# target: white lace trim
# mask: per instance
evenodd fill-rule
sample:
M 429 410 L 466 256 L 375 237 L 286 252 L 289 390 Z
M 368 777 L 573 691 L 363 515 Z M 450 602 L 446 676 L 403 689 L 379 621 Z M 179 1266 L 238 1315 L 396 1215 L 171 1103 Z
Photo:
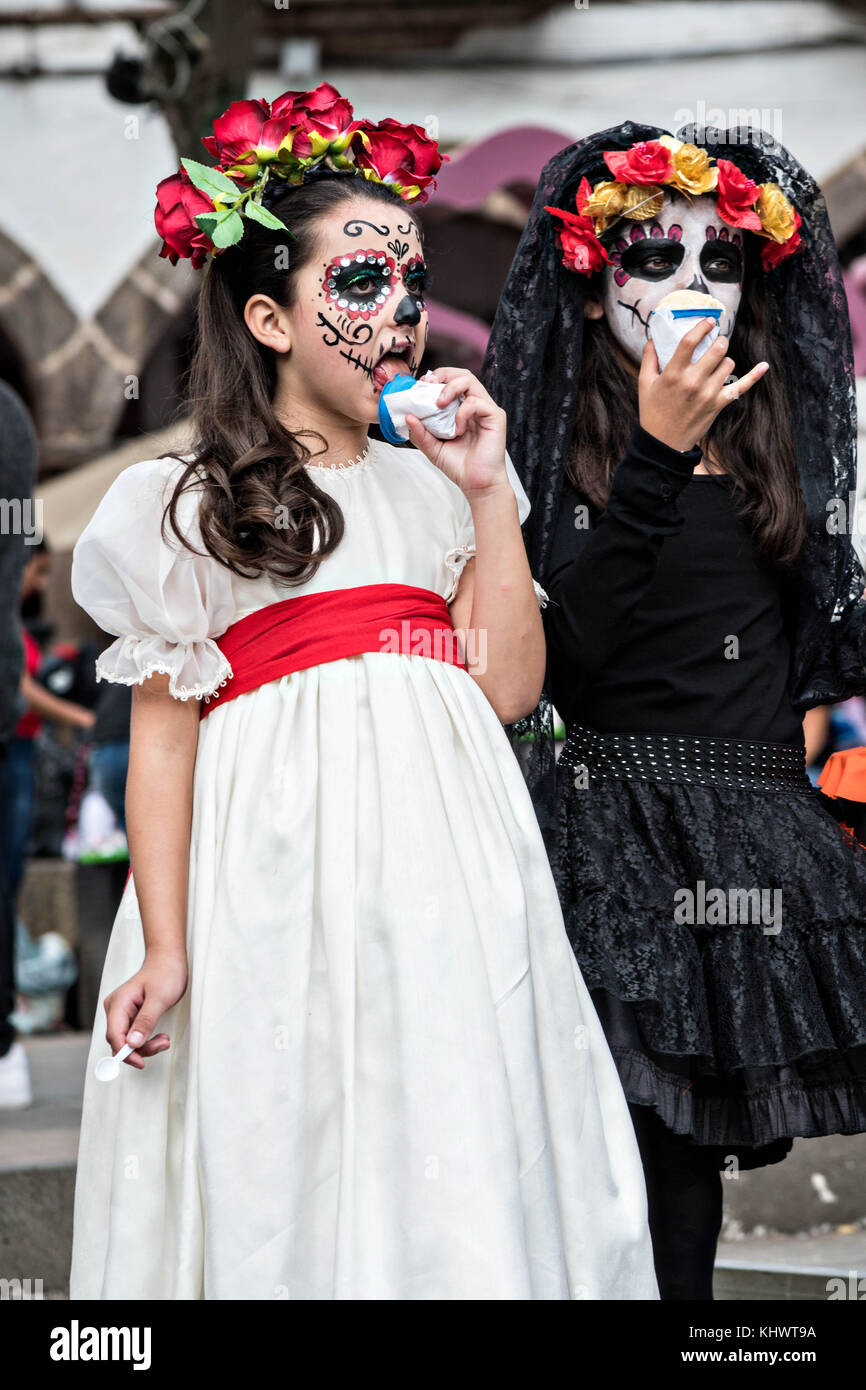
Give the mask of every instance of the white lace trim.
M 476 555 L 476 546 L 472 544 L 467 546 L 453 548 L 445 554 L 444 561 L 446 568 L 452 572 L 453 580 L 449 591 L 445 598 L 445 602 L 450 603 L 455 596 L 459 585 L 459 580 L 468 560 Z
M 468 560 L 476 555 L 476 545 L 457 547 L 447 552 L 444 558 L 445 565 L 451 572 L 454 578 L 450 591 L 445 600 L 448 604 L 454 599 L 459 583 L 459 579 Z M 534 591 L 540 608 L 545 608 L 549 601 L 549 596 L 539 583 L 533 578 Z
M 308 469 L 319 472 L 338 473 L 359 472 L 368 469 L 372 462 L 372 440 L 365 452 L 354 459 L 345 462 L 332 465 L 308 463 L 303 466 Z
M 221 679 L 187 685 L 178 685 L 176 666 L 171 666 L 164 660 L 145 661 L 144 665 L 134 672 L 121 673 L 104 661 L 111 651 L 111 647 L 96 660 L 96 681 L 129 686 L 141 685 L 154 674 L 165 674 L 169 676 L 169 695 L 183 703 L 191 699 L 204 699 L 206 704 L 213 698 L 219 698 L 219 692 L 233 675 L 232 668 L 220 651 L 220 670 Z M 131 655 L 128 645 L 122 654 L 126 656 Z M 124 643 L 137 640 L 126 638 Z

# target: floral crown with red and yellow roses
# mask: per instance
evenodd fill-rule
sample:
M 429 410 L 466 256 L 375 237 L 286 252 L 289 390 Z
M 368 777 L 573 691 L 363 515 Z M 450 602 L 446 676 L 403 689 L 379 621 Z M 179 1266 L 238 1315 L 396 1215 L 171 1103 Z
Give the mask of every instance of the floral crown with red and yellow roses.
M 563 222 L 559 232 L 564 267 L 590 276 L 610 260 L 599 237 L 622 217 L 640 221 L 656 217 L 661 210 L 666 189 L 674 189 L 689 197 L 715 192 L 718 216 L 730 226 L 750 230 L 767 241 L 760 252 L 763 269 L 770 270 L 799 249 L 801 217 L 777 184 L 770 182 L 758 185 L 727 159 L 714 160 L 704 149 L 663 134 L 658 140 L 637 142 L 625 151 L 604 151 L 604 159 L 614 179 L 592 185 L 583 177 L 576 195 L 577 214 L 547 205 L 544 209 Z
M 328 170 L 356 175 L 387 186 L 406 203 L 424 203 L 443 161 L 448 159 L 419 127 L 387 118 L 375 124 L 354 118 L 352 105 L 330 84 L 323 83 L 309 92 L 286 92 L 270 103 L 264 100 L 235 101 L 213 124 L 213 134 L 201 139 L 208 152 L 218 159 L 215 167 L 182 158 L 180 171 L 157 184 L 154 223 L 163 243 L 159 254 L 174 263 L 188 257 L 195 268 L 242 238 L 245 218 L 273 229 L 289 230 L 261 201 L 265 188 L 277 178 L 287 186 L 300 185 L 313 173 Z

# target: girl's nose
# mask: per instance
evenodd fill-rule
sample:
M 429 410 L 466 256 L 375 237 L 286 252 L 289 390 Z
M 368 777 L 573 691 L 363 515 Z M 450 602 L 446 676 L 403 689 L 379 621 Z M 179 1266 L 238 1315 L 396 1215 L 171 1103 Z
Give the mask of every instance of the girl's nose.
M 412 296 L 407 294 L 399 302 L 394 312 L 394 324 L 399 325 L 415 325 L 421 320 L 421 310 L 418 306 L 417 302 Z

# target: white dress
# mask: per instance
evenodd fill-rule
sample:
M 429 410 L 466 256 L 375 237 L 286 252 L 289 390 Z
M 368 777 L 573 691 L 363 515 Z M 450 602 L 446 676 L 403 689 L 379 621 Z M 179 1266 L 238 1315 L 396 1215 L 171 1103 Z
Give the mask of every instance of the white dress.
M 342 659 L 282 677 L 210 710 L 201 724 L 195 768 L 187 921 L 189 990 L 157 1027 L 171 1036 L 171 1049 L 106 1085 L 94 1079 L 94 1064 L 109 1052 L 100 1003 L 88 1061 L 76 1188 L 71 1293 L 73 1299 L 657 1299 L 641 1165 L 620 1081 L 564 930 L 556 889 L 523 777 L 493 708 L 466 670 L 441 660 L 383 651 Z M 143 461 L 118 476 L 75 548 L 72 576 L 74 598 L 117 640 L 98 660 L 100 677 L 132 684 L 162 670 L 179 699 L 215 693 L 231 672 L 213 639 L 250 612 L 291 596 L 375 583 L 421 585 L 451 600 L 474 542 L 465 495 L 419 452 L 372 441 L 367 460 L 345 468 L 315 468 L 316 482 L 338 499 L 347 521 L 344 539 L 305 586 L 240 580 L 209 556 L 195 556 L 159 533 L 163 491 L 180 473 L 176 460 Z M 132 879 L 117 912 L 104 967 L 100 999 L 141 967 L 144 938 Z M 179 509 L 185 530 L 198 546 L 194 494 Z

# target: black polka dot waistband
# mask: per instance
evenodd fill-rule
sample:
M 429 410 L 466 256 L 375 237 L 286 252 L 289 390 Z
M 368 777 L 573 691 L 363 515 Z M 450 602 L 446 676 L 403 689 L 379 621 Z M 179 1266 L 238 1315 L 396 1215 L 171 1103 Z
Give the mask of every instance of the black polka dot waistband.
M 804 748 L 796 745 L 690 735 L 652 734 L 605 734 L 577 725 L 570 730 L 559 757 L 557 766 L 585 776 L 588 782 L 610 779 L 661 781 L 756 790 L 795 792 L 814 795 L 815 790 L 806 774 Z

